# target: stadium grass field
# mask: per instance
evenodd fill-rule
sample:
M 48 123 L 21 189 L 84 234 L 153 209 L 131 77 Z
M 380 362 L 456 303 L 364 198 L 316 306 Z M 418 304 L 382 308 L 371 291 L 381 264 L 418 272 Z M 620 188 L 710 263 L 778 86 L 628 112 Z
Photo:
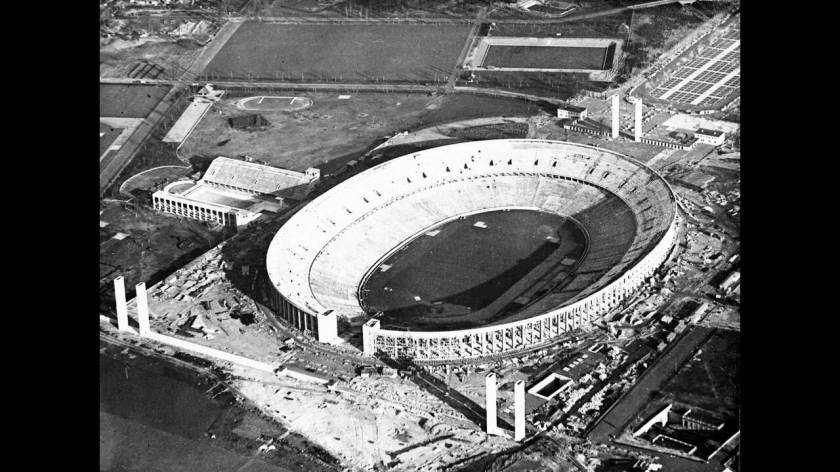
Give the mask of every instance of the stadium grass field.
M 361 290 L 369 310 L 382 311 L 381 325 L 391 327 L 433 327 L 437 329 L 465 329 L 486 324 L 486 318 L 500 319 L 523 304 L 513 302 L 537 284 L 549 278 L 555 278 L 562 262 L 568 267 L 586 253 L 586 238 L 581 228 L 571 220 L 558 215 L 530 210 L 505 210 L 480 213 L 448 222 L 429 231 L 406 244 L 375 268 Z M 481 309 L 493 311 L 477 318 Z
M 469 25 L 325 24 L 306 24 L 294 25 L 248 22 L 240 27 L 203 72 L 208 78 L 243 78 L 285 80 L 305 80 L 374 81 L 379 80 L 402 81 L 416 81 L 443 80 L 453 69 L 470 30 Z
M 482 65 L 487 66 L 513 68 L 578 69 L 603 70 L 605 56 L 607 49 L 598 47 L 567 47 L 545 46 L 510 46 L 492 45 L 489 49 Z

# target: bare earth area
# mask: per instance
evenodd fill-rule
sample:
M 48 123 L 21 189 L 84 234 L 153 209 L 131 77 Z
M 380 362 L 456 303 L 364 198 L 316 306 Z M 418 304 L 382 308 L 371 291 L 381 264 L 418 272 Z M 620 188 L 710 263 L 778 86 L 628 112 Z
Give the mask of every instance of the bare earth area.
M 172 41 L 156 39 L 148 40 L 142 39 L 134 41 L 127 41 L 119 39 L 100 49 L 100 65 L 99 75 L 103 78 L 118 78 L 127 77 L 132 68 L 141 60 L 160 65 L 166 70 L 157 78 L 164 79 L 171 79 L 180 75 L 183 71 L 200 53 L 201 47 L 196 43 L 189 41 Z
M 259 110 L 260 114 L 271 124 L 263 131 L 247 131 L 230 128 L 227 119 L 249 113 L 236 108 L 235 103 L 243 97 L 229 97 L 215 104 L 186 141 L 179 152 L 181 159 L 189 159 L 194 156 L 215 157 L 219 155 L 234 157 L 247 155 L 271 165 L 303 172 L 308 167 L 320 167 L 323 174 L 332 172 L 377 144 L 401 131 L 454 120 L 484 116 L 531 114 L 538 110 L 538 106 L 513 100 L 464 95 L 431 96 L 418 93 L 367 93 L 351 94 L 349 99 L 340 99 L 340 93 L 294 93 L 311 99 L 314 103 L 309 109 L 293 112 Z

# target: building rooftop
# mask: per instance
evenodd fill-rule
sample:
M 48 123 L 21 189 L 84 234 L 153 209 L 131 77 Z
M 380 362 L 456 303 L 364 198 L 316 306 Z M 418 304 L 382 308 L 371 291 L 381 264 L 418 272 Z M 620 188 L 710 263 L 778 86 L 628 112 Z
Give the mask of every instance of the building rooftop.
M 697 129 L 696 134 L 701 134 L 709 136 L 718 137 L 724 134 L 724 132 L 723 131 L 707 129 L 705 128 L 701 128 Z
M 312 181 L 303 173 L 228 158 L 219 156 L 212 162 L 202 178 L 204 182 L 237 188 L 255 193 L 267 195 L 278 195 L 283 191 L 297 195 L 301 189 Z
M 587 110 L 585 109 L 587 108 L 578 106 L 567 104 L 560 104 L 557 108 L 575 112 L 582 112 Z

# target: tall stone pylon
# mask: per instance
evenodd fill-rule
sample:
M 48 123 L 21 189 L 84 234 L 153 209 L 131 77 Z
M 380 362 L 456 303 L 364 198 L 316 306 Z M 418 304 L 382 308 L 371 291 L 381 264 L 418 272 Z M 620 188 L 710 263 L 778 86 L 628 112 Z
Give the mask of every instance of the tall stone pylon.
M 145 283 L 143 282 L 136 285 L 136 296 L 139 330 L 139 335 L 142 337 L 148 337 L 151 333 L 150 328 L 148 303 Z
M 497 427 L 496 422 L 497 418 L 496 407 L 496 374 L 492 372 L 487 374 L 485 378 L 486 384 L 486 434 L 496 434 Z
M 514 404 L 515 424 L 514 441 L 520 441 L 524 439 L 526 434 L 525 425 L 525 382 L 522 380 L 518 380 L 514 386 Z
M 611 130 L 611 137 L 616 139 L 619 135 L 620 127 L 620 109 L 619 94 L 617 93 L 611 96 L 612 125 Z
M 642 122 L 643 106 L 642 99 L 637 97 L 634 101 L 634 142 L 640 142 L 642 135 Z
M 128 320 L 126 296 L 125 292 L 124 277 L 120 276 L 114 279 L 114 289 L 116 306 L 117 322 L 118 329 L 121 331 L 130 331 Z

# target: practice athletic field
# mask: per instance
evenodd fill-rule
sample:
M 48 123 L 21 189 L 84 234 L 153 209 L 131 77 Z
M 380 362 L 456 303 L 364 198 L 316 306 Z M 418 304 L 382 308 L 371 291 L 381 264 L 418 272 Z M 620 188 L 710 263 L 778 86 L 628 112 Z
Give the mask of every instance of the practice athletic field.
M 204 75 L 210 78 L 244 78 L 282 80 L 329 80 L 374 82 L 378 80 L 401 81 L 444 81 L 443 76 L 451 74 L 470 30 L 470 25 L 340 24 L 317 24 L 295 25 L 249 22 L 242 25 L 214 58 L 205 70 Z
M 557 215 L 529 210 L 510 210 L 481 213 L 446 223 L 411 241 L 377 267 L 362 288 L 363 298 L 370 310 L 383 311 L 382 326 L 445 329 L 460 329 L 485 325 L 488 319 L 501 319 L 512 309 L 526 301 L 519 297 L 537 284 L 558 275 L 558 269 L 568 269 L 585 254 L 586 239 L 580 228 L 570 220 Z M 484 310 L 480 317 L 476 312 Z
M 244 110 L 255 111 L 298 111 L 312 106 L 312 100 L 306 97 L 282 96 L 255 96 L 239 100 L 236 104 L 237 108 Z
M 535 68 L 603 70 L 605 56 L 607 49 L 598 47 L 565 47 L 543 46 L 506 46 L 492 45 L 489 49 L 482 66 L 490 66 L 504 68 Z

